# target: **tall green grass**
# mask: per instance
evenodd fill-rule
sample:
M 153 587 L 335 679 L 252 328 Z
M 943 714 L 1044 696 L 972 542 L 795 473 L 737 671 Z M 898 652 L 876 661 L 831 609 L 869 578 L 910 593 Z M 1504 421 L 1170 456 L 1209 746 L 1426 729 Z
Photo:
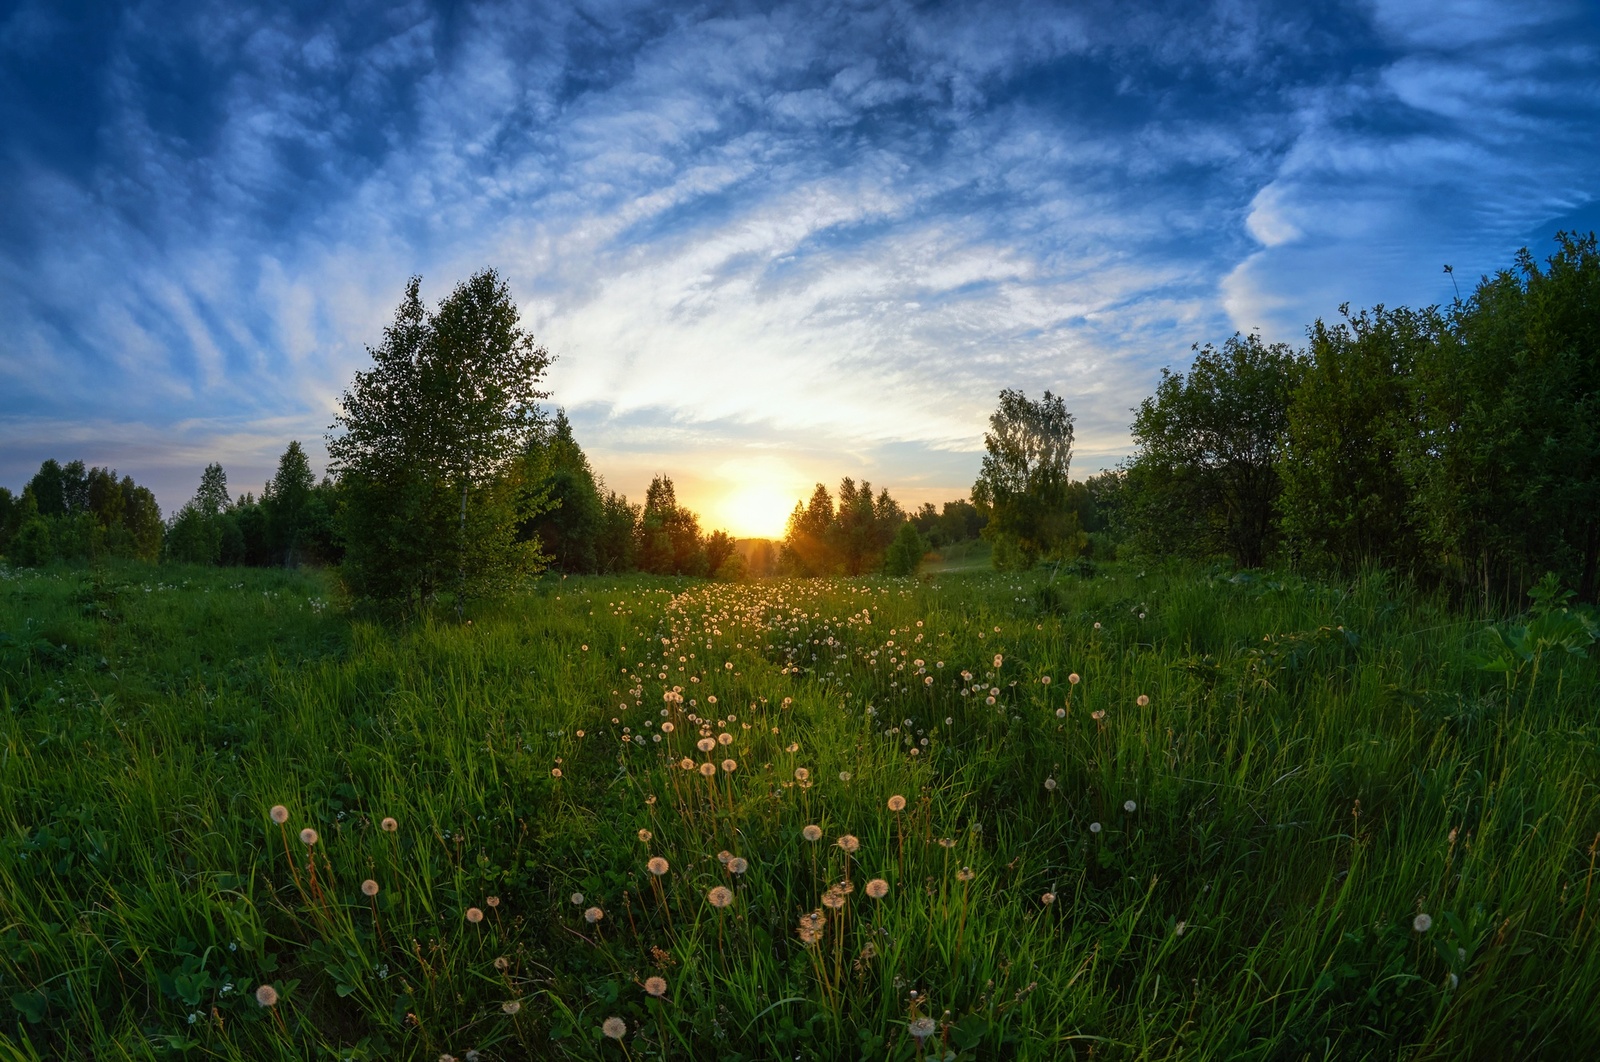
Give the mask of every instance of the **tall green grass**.
M 547 580 L 457 626 L 453 621 L 392 628 L 352 619 L 318 574 L 137 568 L 4 573 L 0 604 L 0 1058 L 1004 1058 L 1189 1059 L 1581 1057 L 1600 1048 L 1594 876 L 1600 737 L 1594 661 L 1553 651 L 1502 674 L 1479 668 L 1484 626 L 1377 576 L 1349 586 L 1114 567 L 1091 581 L 996 575 L 723 585 L 655 580 Z

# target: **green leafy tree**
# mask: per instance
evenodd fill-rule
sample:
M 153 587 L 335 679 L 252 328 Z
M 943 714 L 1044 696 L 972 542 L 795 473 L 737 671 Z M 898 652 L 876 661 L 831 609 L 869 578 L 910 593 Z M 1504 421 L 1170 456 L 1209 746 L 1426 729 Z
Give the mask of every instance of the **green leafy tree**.
M 1073 437 L 1073 420 L 1061 398 L 1046 391 L 1038 402 L 1030 401 L 1021 390 L 1002 390 L 999 406 L 990 418 L 990 431 L 985 434 L 985 456 L 971 496 L 973 504 L 987 520 L 983 534 L 995 544 L 994 561 L 997 568 L 1029 569 L 1041 558 L 1074 555 L 1082 542 L 1070 498 L 1068 477 Z
M 641 570 L 656 574 L 709 575 L 697 517 L 693 512 L 677 503 L 673 481 L 668 477 L 657 475 L 649 486 L 640 519 L 638 557 Z
M 430 315 L 420 300 L 420 278 L 413 278 L 380 345 L 368 349 L 375 366 L 358 374 L 344 395 L 328 448 L 333 467 L 342 479 L 341 533 L 346 550 L 342 569 L 353 590 L 363 597 L 421 605 L 449 586 L 455 588 L 458 614 L 468 593 L 501 587 L 515 574 L 536 570 L 543 561 L 534 543 L 518 540 L 517 529 L 542 503 L 518 470 L 519 459 L 541 429 L 538 401 L 548 396 L 538 385 L 552 359 L 520 326 L 508 286 L 490 269 L 462 282 Z
M 576 441 L 564 410 L 558 410 L 553 427 L 548 437 L 531 446 L 524 459 L 526 474 L 542 488 L 548 500 L 548 508 L 522 525 L 519 533 L 522 538 L 536 541 L 540 549 L 549 555 L 553 568 L 568 573 L 592 573 L 599 570 L 599 542 L 603 503 L 598 482 L 586 457 Z
M 263 522 L 262 535 L 270 562 L 292 567 L 306 559 L 312 500 L 316 484 L 307 455 L 298 440 L 290 442 L 280 459 L 274 475 L 264 491 L 260 504 Z
M 1366 564 L 1417 570 L 1422 547 L 1414 524 L 1411 490 L 1405 474 L 1404 456 L 1413 428 L 1410 379 L 1416 363 L 1437 341 L 1443 324 L 1436 314 L 1378 308 L 1353 315 L 1341 306 L 1344 320 L 1330 327 L 1319 319 L 1309 331 L 1308 359 L 1287 411 L 1285 447 L 1280 459 L 1282 533 L 1289 548 L 1311 566 L 1350 574 Z
M 1261 566 L 1277 544 L 1276 503 L 1280 489 L 1279 462 L 1287 429 L 1288 404 L 1302 373 L 1303 359 L 1286 344 L 1264 344 L 1257 335 L 1234 335 L 1218 349 L 1208 344 L 1197 351 L 1187 375 L 1164 370 L 1155 394 L 1141 404 L 1131 428 L 1137 449 L 1129 468 L 1128 483 L 1136 541 L 1151 552 L 1199 555 L 1225 554 L 1244 567 Z
M 596 541 L 596 560 L 597 570 L 604 573 L 614 573 L 635 570 L 638 566 L 640 507 L 627 501 L 626 497 L 614 491 L 603 492 Z
M 780 567 L 789 574 L 804 576 L 818 576 L 832 574 L 837 568 L 829 536 L 836 514 L 832 496 L 823 484 L 817 483 L 809 503 L 798 502 L 788 520 L 780 558 Z
M 885 553 L 883 566 L 884 574 L 894 577 L 904 577 L 916 574 L 927 551 L 927 546 L 914 523 L 907 521 L 901 524 Z

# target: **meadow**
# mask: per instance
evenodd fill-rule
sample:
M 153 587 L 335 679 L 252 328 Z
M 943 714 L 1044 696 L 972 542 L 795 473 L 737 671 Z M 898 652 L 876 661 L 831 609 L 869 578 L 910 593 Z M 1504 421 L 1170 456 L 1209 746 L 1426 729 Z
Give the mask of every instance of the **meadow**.
M 359 617 L 318 572 L 127 566 L 0 573 L 0 1059 L 991 1059 L 1579 1058 L 1600 1050 L 1594 876 L 1600 817 L 1596 665 L 1573 638 L 1517 639 L 1379 574 L 1344 585 L 1186 567 L 1107 566 L 1094 577 L 945 572 L 914 580 L 706 581 L 547 577 L 469 617 L 395 625 Z

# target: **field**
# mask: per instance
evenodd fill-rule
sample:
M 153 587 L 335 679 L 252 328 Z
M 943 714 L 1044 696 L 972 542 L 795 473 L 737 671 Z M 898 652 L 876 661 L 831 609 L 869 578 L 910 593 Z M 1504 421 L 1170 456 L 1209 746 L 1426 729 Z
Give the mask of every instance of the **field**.
M 1284 578 L 1114 567 L 1089 580 L 945 572 L 920 581 L 704 582 L 550 579 L 456 622 L 387 626 L 353 617 L 321 574 L 141 567 L 3 573 L 0 614 L 0 1059 L 1027 1058 L 1164 1059 L 1580 1058 L 1600 1050 L 1597 857 L 1600 742 L 1594 661 L 1554 650 L 1505 671 L 1484 670 L 1485 627 L 1378 576 L 1335 588 Z

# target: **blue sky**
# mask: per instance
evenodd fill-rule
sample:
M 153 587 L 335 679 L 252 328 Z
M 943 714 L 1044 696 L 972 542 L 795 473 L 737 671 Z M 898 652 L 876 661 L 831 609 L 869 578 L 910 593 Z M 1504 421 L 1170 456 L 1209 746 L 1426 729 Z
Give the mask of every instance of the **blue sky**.
M 1251 328 L 1289 342 L 1341 303 L 1431 304 L 1452 297 L 1447 261 L 1464 284 L 1565 227 L 1600 228 L 1600 10 L 1594 3 L 1216 4 L 568 4 L 564 5 L 76 4 L 56 1 L 0 6 L 0 480 L 16 489 L 46 455 L 112 465 L 153 486 L 169 511 L 190 494 L 206 461 L 222 460 L 235 490 L 259 489 L 289 438 L 302 438 L 317 457 L 338 397 L 416 272 L 430 301 L 485 264 L 507 275 L 530 328 L 559 358 L 549 383 L 607 482 L 637 497 L 653 472 L 669 473 L 710 524 L 753 534 L 817 481 L 862 475 L 908 502 L 962 496 L 976 474 L 986 418 L 1003 386 L 1063 393 L 1079 427 L 1074 471 L 1086 475 L 1127 453 L 1129 410 L 1199 343 Z

